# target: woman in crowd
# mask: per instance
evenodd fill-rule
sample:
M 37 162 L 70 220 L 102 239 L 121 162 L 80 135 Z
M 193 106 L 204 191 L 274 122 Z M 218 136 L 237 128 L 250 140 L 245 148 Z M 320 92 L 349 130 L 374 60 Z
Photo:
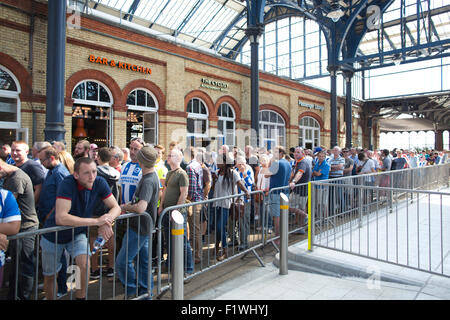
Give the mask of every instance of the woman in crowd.
M 67 168 L 70 174 L 73 174 L 74 170 L 74 166 L 75 162 L 71 154 L 66 151 L 62 151 L 58 153 L 58 155 L 59 161 Z
M 269 174 L 269 169 L 270 161 L 269 157 L 265 154 L 261 154 L 259 157 L 260 169 L 258 173 L 256 191 L 264 191 L 264 195 L 263 194 L 256 194 L 256 202 L 259 204 L 255 206 L 256 211 L 255 216 L 255 220 L 259 220 L 265 194 L 266 197 L 268 195 L 268 191 L 270 186 L 270 178 L 264 177 Z
M 214 198 L 225 197 L 237 194 L 237 186 L 248 196 L 249 192 L 246 188 L 239 174 L 234 168 L 234 160 L 223 154 L 221 161 L 217 164 L 219 169 L 218 174 L 213 176 L 213 180 Z M 221 261 L 228 257 L 227 242 L 227 232 L 226 234 L 229 211 L 233 201 L 233 198 L 215 201 L 213 205 L 215 207 L 216 217 L 216 239 L 215 243 L 216 249 L 216 260 Z M 219 248 L 220 242 L 222 245 L 222 253 L 220 253 Z

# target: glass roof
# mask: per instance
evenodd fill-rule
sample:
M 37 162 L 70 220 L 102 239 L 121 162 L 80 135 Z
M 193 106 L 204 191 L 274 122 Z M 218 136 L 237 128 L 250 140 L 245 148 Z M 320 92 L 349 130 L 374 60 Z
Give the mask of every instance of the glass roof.
M 233 0 L 121 0 L 99 0 L 90 2 L 89 6 L 94 9 L 118 15 L 125 19 L 161 32 L 195 44 L 201 47 L 213 48 L 217 41 L 221 36 L 229 25 L 245 11 L 245 3 Z M 219 54 L 226 55 L 246 33 L 240 28 L 245 28 L 246 19 L 241 19 L 245 21 L 227 31 L 231 31 L 228 35 L 223 37 L 224 41 L 220 48 L 215 48 Z
M 141 30 L 148 30 L 155 34 L 174 37 L 173 39 L 194 47 L 208 49 L 212 52 L 233 59 L 237 58 L 247 40 L 245 33 L 247 26 L 246 1 L 242 0 L 70 0 L 68 2 L 87 3 L 90 8 L 103 14 L 112 15 L 115 19 L 126 20 L 134 25 L 138 25 Z M 449 0 L 404 0 L 406 5 L 401 13 L 401 0 L 395 0 L 382 16 L 382 28 L 368 31 L 360 43 L 358 53 L 364 56 L 373 55 L 377 61 L 377 53 L 398 50 L 404 47 L 410 47 L 429 42 L 446 40 L 444 47 L 435 47 L 429 54 L 446 51 L 449 46 L 448 41 L 450 37 L 450 9 Z M 289 5 L 296 5 L 302 3 L 305 15 L 310 17 L 317 8 L 316 2 L 309 0 L 302 1 L 286 0 L 266 0 L 266 21 L 270 22 L 293 14 L 302 18 L 302 13 L 298 11 L 293 13 L 286 9 Z M 344 7 L 347 16 L 360 4 L 362 0 L 340 0 L 339 4 Z M 329 4 L 333 1 L 329 0 L 322 3 L 322 9 L 329 10 Z M 401 16 L 406 20 L 406 29 L 401 29 Z M 306 28 L 317 25 L 307 18 Z M 269 34 L 270 24 L 266 24 L 265 34 Z M 409 52 L 410 57 L 417 56 L 420 52 Z M 276 5 L 282 4 L 287 6 L 270 7 L 269 4 Z M 279 20 L 279 28 L 283 28 L 283 20 Z M 418 9 L 422 16 L 417 18 Z M 382 0 L 375 0 L 371 3 L 377 3 Z
M 447 0 L 405 0 L 405 5 L 403 17 L 400 8 L 401 1 L 397 0 L 389 7 L 383 15 L 383 27 L 379 30 L 375 29 L 366 33 L 359 47 L 359 53 L 365 55 L 377 54 L 380 50 L 379 46 L 382 46 L 383 52 L 401 49 L 403 40 L 406 48 L 450 39 L 450 7 Z M 424 49 L 417 52 L 410 52 L 408 56 L 415 57 L 418 55 L 428 55 L 432 52 L 426 53 Z M 404 30 L 402 30 L 401 23 L 402 17 L 406 21 Z M 436 47 L 435 51 L 441 50 L 444 51 L 444 47 Z M 449 45 L 445 45 L 447 50 Z M 404 33 L 402 38 L 402 31 Z

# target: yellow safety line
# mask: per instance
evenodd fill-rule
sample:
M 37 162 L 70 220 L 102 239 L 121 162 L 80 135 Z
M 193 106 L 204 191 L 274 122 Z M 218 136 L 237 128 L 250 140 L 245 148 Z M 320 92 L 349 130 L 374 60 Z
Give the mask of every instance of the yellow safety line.
M 289 205 L 280 205 L 280 209 L 289 209 Z
M 308 250 L 311 251 L 312 249 L 312 225 L 312 219 L 311 200 L 312 196 L 311 189 L 311 182 L 308 182 Z
M 184 233 L 184 229 L 172 229 L 171 232 L 172 235 L 183 235 Z

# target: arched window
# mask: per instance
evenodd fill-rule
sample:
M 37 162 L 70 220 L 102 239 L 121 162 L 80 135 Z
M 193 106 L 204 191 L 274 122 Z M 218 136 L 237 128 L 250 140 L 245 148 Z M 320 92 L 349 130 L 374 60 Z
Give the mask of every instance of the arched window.
M 187 123 L 187 131 L 188 145 L 195 146 L 202 146 L 204 138 L 208 138 L 208 110 L 204 101 L 198 98 L 192 98 L 188 103 L 187 110 L 188 114 Z
M 106 107 L 110 107 L 112 103 L 111 93 L 107 87 L 97 81 L 91 80 L 85 80 L 77 85 L 72 93 L 72 97 L 75 101 L 75 103 L 80 102 L 84 104 L 97 105 L 103 105 Z
M 300 119 L 299 124 L 299 146 L 304 147 L 302 148 L 312 149 L 316 147 L 320 146 L 320 126 L 319 122 L 315 119 L 307 116 Z
M 27 131 L 20 128 L 21 126 L 20 109 L 20 100 L 19 95 L 21 91 L 19 83 L 16 77 L 6 68 L 0 65 L 0 142 L 9 144 L 16 139 L 27 140 L 27 137 L 20 134 Z
M 281 116 L 277 113 L 273 111 L 269 110 L 263 110 L 259 112 L 259 121 L 260 139 L 264 146 L 269 150 L 273 149 L 276 145 L 285 146 L 285 122 Z
M 19 100 L 20 88 L 18 82 L 10 71 L 5 68 L 0 66 L 0 124 L 1 128 L 19 128 L 20 118 L 19 120 L 20 115 L 19 108 L 20 107 Z
M 128 110 L 127 115 L 127 141 L 129 141 L 133 138 L 138 137 L 142 138 L 146 142 L 154 145 L 158 143 L 158 113 L 157 115 L 158 107 L 157 100 L 153 93 L 146 89 L 137 88 L 128 94 L 127 101 Z
M 224 144 L 231 146 L 235 146 L 235 114 L 233 108 L 227 103 L 222 103 L 219 107 L 218 114 L 217 112 L 218 120 L 218 147 Z
M 72 97 L 74 101 L 72 119 L 72 145 L 74 146 L 79 139 L 86 139 L 93 143 L 97 144 L 99 148 L 105 146 L 112 145 L 113 134 L 112 107 L 113 101 L 111 91 L 105 85 L 98 81 L 94 80 L 85 80 L 76 85 L 72 93 Z

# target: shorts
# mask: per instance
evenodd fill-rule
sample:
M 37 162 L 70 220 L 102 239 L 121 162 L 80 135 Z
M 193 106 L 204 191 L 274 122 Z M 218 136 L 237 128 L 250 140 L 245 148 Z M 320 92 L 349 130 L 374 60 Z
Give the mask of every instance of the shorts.
M 48 240 L 44 237 L 41 238 L 40 244 L 42 251 L 42 272 L 44 276 L 51 276 L 59 272 L 62 266 L 60 260 L 62 253 L 65 248 L 73 259 L 80 255 L 90 255 L 90 251 L 89 242 L 85 233 L 81 233 L 74 236 L 74 240 L 67 243 L 56 244 Z
M 291 208 L 303 210 L 306 209 L 308 198 L 307 196 L 303 196 L 295 193 L 291 193 L 289 196 L 289 205 Z
M 270 193 L 270 216 L 273 217 L 280 217 L 280 194 L 274 193 Z
M 328 206 L 328 201 L 330 193 L 329 188 L 325 188 L 322 186 L 318 186 L 320 187 L 316 189 L 317 193 L 317 197 L 316 199 L 318 200 L 319 204 L 323 204 L 324 206 Z

